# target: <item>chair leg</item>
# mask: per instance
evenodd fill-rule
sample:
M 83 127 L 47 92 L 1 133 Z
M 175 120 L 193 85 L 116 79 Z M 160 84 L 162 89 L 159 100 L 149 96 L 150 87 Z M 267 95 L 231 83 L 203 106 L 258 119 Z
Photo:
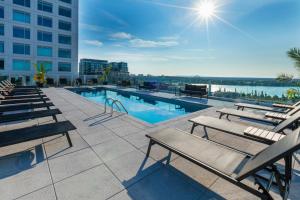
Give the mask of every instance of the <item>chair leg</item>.
M 155 143 L 150 139 L 148 147 L 146 156 L 149 157 L 152 145 Z
M 69 144 L 70 147 L 74 146 L 73 145 L 70 137 L 68 132 L 65 133 L 67 134 L 65 134 L 67 138 L 67 140 Z
M 194 123 L 193 123 L 190 133 L 193 134 L 194 130 L 195 129 L 197 125 Z

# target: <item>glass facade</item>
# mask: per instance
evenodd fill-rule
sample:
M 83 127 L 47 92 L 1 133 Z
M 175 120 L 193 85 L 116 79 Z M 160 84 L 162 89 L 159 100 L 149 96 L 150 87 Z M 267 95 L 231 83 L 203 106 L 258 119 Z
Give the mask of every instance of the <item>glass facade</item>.
M 0 41 L 0 53 L 4 53 L 4 41 Z
M 26 44 L 14 43 L 13 46 L 13 53 L 15 54 L 26 55 L 30 55 L 30 45 Z
M 48 27 L 50 27 L 51 29 L 52 25 L 52 19 L 48 17 L 40 16 L 38 16 L 38 25 Z
M 5 32 L 4 29 L 5 31 L 4 26 L 4 24 L 0 24 L 0 35 L 3 36 L 4 36 Z
M 70 22 L 62 21 L 60 19 L 58 26 L 58 28 L 62 30 L 71 31 L 71 27 L 72 29 L 71 24 Z
M 13 37 L 26 39 L 30 39 L 30 29 L 21 27 L 13 27 Z
M 70 8 L 66 8 L 61 6 L 59 8 L 58 14 L 62 16 L 71 18 L 72 17 L 72 13 Z
M 0 59 L 0 70 L 4 70 L 5 66 L 4 67 L 5 63 L 4 59 Z
M 31 65 L 30 61 L 28 60 L 20 60 L 14 59 L 13 62 L 13 70 L 20 71 L 30 71 Z
M 71 50 L 69 49 L 58 49 L 58 57 L 63 58 L 71 58 Z
M 13 0 L 13 3 L 17 5 L 28 7 L 30 7 L 30 0 Z
M 22 11 L 14 10 L 13 13 L 13 20 L 16 21 L 26 23 L 30 23 L 30 14 Z
M 38 3 L 38 10 L 39 10 L 51 13 L 53 12 L 53 7 L 52 3 L 47 2 L 42 0 L 39 0 Z
M 52 49 L 53 48 L 49 47 L 38 46 L 37 49 L 37 55 L 40 56 L 48 57 L 52 57 Z
M 59 0 L 62 2 L 70 4 L 72 3 L 72 0 Z
M 0 8 L 0 18 L 4 18 L 4 9 L 1 5 Z
M 58 65 L 58 71 L 65 72 L 71 72 L 71 63 L 59 62 Z
M 66 44 L 70 45 L 71 43 L 71 36 L 63 35 L 59 35 L 58 38 L 59 43 L 62 44 Z
M 52 62 L 50 61 L 38 61 L 37 64 L 40 68 L 41 65 L 43 65 L 47 73 L 48 72 L 52 71 Z
M 37 38 L 39 41 L 50 42 L 52 42 L 52 33 L 40 31 L 38 31 Z

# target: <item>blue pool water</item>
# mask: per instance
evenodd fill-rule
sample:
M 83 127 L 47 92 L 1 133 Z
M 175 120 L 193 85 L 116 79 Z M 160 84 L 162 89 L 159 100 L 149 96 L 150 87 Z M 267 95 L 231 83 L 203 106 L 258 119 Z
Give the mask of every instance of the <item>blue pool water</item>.
M 182 106 L 171 103 L 161 101 L 157 101 L 152 99 L 146 98 L 141 98 L 133 95 L 127 94 L 121 94 L 117 92 L 113 91 L 105 90 L 96 90 L 98 91 L 76 92 L 79 94 L 90 100 L 104 105 L 106 98 L 112 98 L 121 101 L 124 106 L 127 110 L 129 115 L 133 116 L 139 119 L 152 124 L 164 121 L 193 112 L 206 108 L 205 107 L 193 106 Z

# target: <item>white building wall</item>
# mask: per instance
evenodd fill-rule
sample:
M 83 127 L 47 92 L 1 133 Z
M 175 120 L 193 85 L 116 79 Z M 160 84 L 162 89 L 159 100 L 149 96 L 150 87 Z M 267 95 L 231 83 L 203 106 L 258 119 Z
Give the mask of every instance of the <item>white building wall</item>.
M 78 75 L 78 5 L 78 0 L 72 0 L 72 5 L 58 0 L 44 0 L 53 4 L 53 13 L 38 10 L 38 0 L 31 0 L 31 6 L 30 8 L 13 4 L 13 0 L 6 0 L 2 1 L 0 0 L 0 6 L 4 7 L 4 19 L 0 19 L 0 23 L 4 24 L 5 33 L 4 36 L 0 36 L 0 41 L 4 41 L 4 49 L 5 51 L 2 55 L 0 52 L 0 58 L 4 58 L 5 64 L 4 70 L 0 70 L 0 76 L 8 76 L 10 77 L 21 76 L 25 79 L 23 76 L 31 76 L 31 81 L 35 72 L 34 65 L 39 61 L 52 61 L 52 71 L 47 73 L 47 76 L 53 78 L 57 81 L 60 77 L 69 79 L 70 80 L 75 79 Z M 22 59 L 31 61 L 31 71 L 16 71 L 12 69 L 13 59 Z M 17 26 L 30 28 L 30 33 L 31 35 L 30 40 L 26 39 L 13 38 L 13 26 Z M 26 12 L 31 14 L 31 22 L 30 24 L 13 21 L 13 9 Z M 30 44 L 30 55 L 19 55 L 13 54 L 13 43 L 19 43 Z M 42 31 L 51 32 L 53 41 L 52 43 L 39 41 L 37 39 L 37 30 Z M 43 57 L 37 56 L 37 46 L 43 46 L 52 47 L 52 57 Z M 52 28 L 37 25 L 38 14 L 39 15 L 52 18 Z M 69 35 L 72 37 L 72 44 L 68 45 L 58 44 L 58 34 Z M 71 72 L 58 72 L 58 62 L 63 62 L 72 63 L 72 68 Z M 59 6 L 67 7 L 72 9 L 72 18 L 62 16 L 58 15 L 58 10 Z M 72 31 L 66 31 L 58 29 L 58 21 L 61 20 L 71 22 L 72 26 Z M 59 58 L 58 53 L 59 48 L 71 49 L 72 52 L 71 59 Z

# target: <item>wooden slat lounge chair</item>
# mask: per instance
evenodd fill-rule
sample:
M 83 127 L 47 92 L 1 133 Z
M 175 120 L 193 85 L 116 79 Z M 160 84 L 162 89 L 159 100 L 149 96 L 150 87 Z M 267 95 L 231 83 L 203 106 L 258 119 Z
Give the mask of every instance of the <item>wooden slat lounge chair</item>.
M 49 101 L 49 98 L 31 98 L 29 99 L 23 99 L 7 100 L 0 100 L 0 105 L 7 105 L 16 104 L 31 103 L 44 102 Z
M 237 110 L 229 108 L 224 108 L 218 111 L 216 111 L 220 113 L 219 119 L 220 117 L 220 119 L 224 116 L 228 117 L 227 118 L 228 120 L 229 116 L 232 116 L 239 117 L 243 118 L 257 121 L 275 125 L 280 123 L 282 121 L 300 111 L 300 104 L 299 106 L 297 106 L 284 115 L 278 114 L 279 113 L 274 114 L 271 112 L 269 112 L 262 114 L 251 112 L 239 110 Z
M 45 108 L 49 108 L 55 104 L 52 103 L 37 103 L 33 104 L 21 104 L 5 106 L 0 106 L 0 113 L 15 111 L 28 110 L 32 109 Z
M 260 110 L 274 112 L 286 113 L 291 110 L 295 108 L 296 106 L 300 105 L 300 101 L 299 101 L 292 105 L 284 104 L 272 104 L 272 106 L 264 106 L 252 104 L 244 103 L 239 103 L 235 104 L 238 110 L 244 110 L 245 108 L 257 110 Z
M 60 110 L 56 109 L 52 109 L 48 110 L 43 110 L 39 111 L 25 112 L 21 113 L 13 114 L 0 115 L 0 123 L 5 123 L 10 122 L 27 120 L 40 118 L 49 117 L 53 117 L 54 120 L 57 121 L 56 115 L 62 114 Z
M 270 186 L 276 186 L 282 198 L 287 199 L 289 192 L 292 175 L 292 156 L 294 152 L 300 149 L 300 129 L 297 130 L 271 145 L 262 151 L 255 155 L 250 155 L 236 150 L 190 134 L 174 129 L 166 129 L 155 133 L 146 135 L 150 140 L 147 153 L 147 158 L 150 154 L 152 145 L 157 144 L 169 150 L 220 177 L 244 190 L 262 199 L 273 199 L 270 193 Z M 259 173 L 264 171 L 270 173 L 270 181 L 265 185 L 263 184 L 265 179 L 261 178 Z M 278 166 L 275 163 L 283 158 L 285 162 L 284 169 L 284 173 L 279 172 Z M 245 179 L 249 181 L 253 180 L 254 186 L 245 183 Z M 275 177 L 276 184 L 274 184 L 273 178 Z
M 43 138 L 62 134 L 66 136 L 70 147 L 72 146 L 72 144 L 68 131 L 71 131 L 76 129 L 74 125 L 71 122 L 67 121 L 62 121 L 64 122 L 59 122 L 48 124 L 30 127 L 13 130 L 0 132 L 0 147 L 3 147 L 30 141 Z
M 245 138 L 266 144 L 271 144 L 283 138 L 286 134 L 285 129 L 291 128 L 293 129 L 298 128 L 298 122 L 300 118 L 300 111 L 298 113 L 289 118 L 285 120 L 280 124 L 271 129 L 267 128 L 265 129 L 239 123 L 225 120 L 218 119 L 213 117 L 205 116 L 201 116 L 188 120 L 193 123 L 191 131 L 191 134 L 193 134 L 194 130 L 197 126 L 203 126 L 206 138 L 209 139 L 208 133 L 207 132 L 207 128 L 213 129 L 225 133 Z

